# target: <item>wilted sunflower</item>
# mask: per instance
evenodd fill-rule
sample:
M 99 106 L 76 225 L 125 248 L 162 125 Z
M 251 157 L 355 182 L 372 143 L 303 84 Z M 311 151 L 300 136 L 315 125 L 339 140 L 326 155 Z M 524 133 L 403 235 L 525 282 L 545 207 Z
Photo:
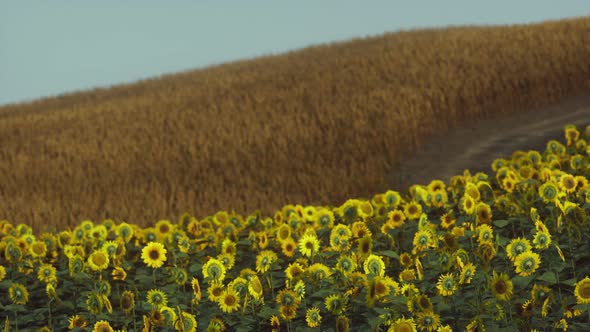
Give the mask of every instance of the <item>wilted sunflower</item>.
M 357 253 L 360 258 L 363 259 L 369 256 L 372 252 L 373 243 L 372 239 L 370 235 L 368 235 L 363 237 L 358 240 Z
M 448 273 L 440 276 L 436 287 L 438 291 L 439 294 L 443 296 L 448 296 L 453 295 L 457 288 L 457 284 L 455 278 L 455 277 L 452 273 Z
M 158 289 L 152 289 L 147 292 L 147 302 L 153 307 L 161 307 L 166 306 L 168 302 L 167 295 L 162 291 Z
M 525 277 L 530 275 L 534 273 L 539 266 L 541 261 L 540 256 L 536 253 L 528 251 L 530 252 L 525 252 L 518 255 L 515 259 L 514 264 L 516 269 L 516 273 L 520 276 Z
M 293 289 L 300 299 L 304 299 L 303 298 L 305 294 L 305 284 L 303 280 L 299 280 L 295 285 L 293 288 Z
M 299 241 L 298 247 L 301 254 L 307 257 L 311 257 L 313 254 L 318 252 L 319 250 L 320 244 L 318 239 L 317 236 L 311 234 L 307 234 L 302 237 Z
M 29 294 L 27 289 L 23 284 L 19 283 L 12 283 L 12 284 L 9 289 L 9 296 L 11 300 L 14 304 L 20 304 L 24 305 L 28 302 L 29 298 Z
M 508 301 L 511 297 L 513 293 L 513 284 L 510 278 L 504 273 L 497 274 L 494 269 L 493 276 L 491 282 L 491 289 L 492 293 L 498 300 L 503 301 Z
M 576 297 L 577 304 L 586 304 L 590 303 L 590 279 L 589 277 L 585 277 L 585 278 L 576 283 L 574 294 Z
M 441 220 L 440 225 L 443 229 L 448 229 L 454 225 L 456 221 L 456 219 L 454 216 L 452 211 L 449 211 L 447 212 L 441 216 Z
M 322 318 L 319 308 L 315 307 L 312 307 L 306 311 L 306 321 L 309 327 L 312 328 L 318 327 L 320 325 Z
M 285 274 L 288 280 L 296 281 L 300 279 L 303 275 L 305 271 L 302 265 L 296 262 L 289 264 L 287 268 L 285 270 Z
M 535 284 L 532 289 L 531 292 L 531 296 L 534 304 L 538 305 L 542 303 L 551 293 L 551 289 L 545 286 Z
M 162 266 L 166 260 L 166 255 L 167 251 L 164 247 L 164 245 L 158 242 L 149 242 L 142 250 L 141 257 L 146 265 L 153 268 L 158 268 Z
M 73 315 L 75 316 L 71 316 L 68 320 L 69 324 L 67 328 L 71 330 L 75 328 L 83 328 L 87 326 L 87 322 L 82 316 L 78 315 Z
M 98 293 L 94 292 L 90 292 L 87 297 L 86 302 L 86 307 L 87 311 L 91 312 L 91 313 L 96 315 L 102 312 L 104 305 L 102 298 Z
M 229 287 L 222 294 L 219 298 L 218 301 L 219 306 L 224 313 L 230 313 L 238 310 L 240 306 L 239 303 L 240 299 L 237 291 Z
M 519 237 L 511 240 L 506 249 L 507 255 L 513 262 L 519 254 L 526 252 L 531 251 L 532 247 L 528 239 L 523 238 Z

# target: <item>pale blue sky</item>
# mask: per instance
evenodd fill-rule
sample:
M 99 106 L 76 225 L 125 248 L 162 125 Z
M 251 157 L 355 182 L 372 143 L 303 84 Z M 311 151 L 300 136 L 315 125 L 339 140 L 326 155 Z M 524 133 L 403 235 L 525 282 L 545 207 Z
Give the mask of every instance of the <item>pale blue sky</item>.
M 315 44 L 381 34 L 404 29 L 471 24 L 505 24 L 528 23 L 546 20 L 590 15 L 590 0 L 490 0 L 485 2 L 474 0 L 396 0 L 382 1 L 314 0 L 280 1 L 244 0 L 238 1 L 210 0 L 179 1 L 131 0 L 64 1 L 0 0 L 0 104 L 19 102 L 56 94 L 135 81 L 139 79 L 235 60 L 282 52 Z

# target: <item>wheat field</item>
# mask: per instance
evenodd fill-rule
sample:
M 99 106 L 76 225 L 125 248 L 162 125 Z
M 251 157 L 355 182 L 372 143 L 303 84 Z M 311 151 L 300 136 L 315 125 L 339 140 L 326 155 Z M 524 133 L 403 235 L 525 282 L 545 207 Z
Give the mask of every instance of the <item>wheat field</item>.
M 199 218 L 224 210 L 247 215 L 257 210 L 269 216 L 286 204 L 335 206 L 352 197 L 369 197 L 390 188 L 383 177 L 393 164 L 435 132 L 461 125 L 461 121 L 496 113 L 509 113 L 553 102 L 590 90 L 590 16 L 535 24 L 492 27 L 456 27 L 402 31 L 373 37 L 311 47 L 287 53 L 234 62 L 123 85 L 0 107 L 0 218 L 16 224 L 24 222 L 38 231 L 75 225 L 81 221 L 111 219 L 147 226 L 161 219 L 176 219 L 186 211 Z

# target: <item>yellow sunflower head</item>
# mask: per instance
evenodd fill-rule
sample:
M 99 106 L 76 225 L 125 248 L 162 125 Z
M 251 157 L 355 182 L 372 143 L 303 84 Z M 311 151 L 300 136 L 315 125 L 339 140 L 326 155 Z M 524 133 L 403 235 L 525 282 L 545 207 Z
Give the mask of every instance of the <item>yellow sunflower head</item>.
M 149 242 L 142 250 L 141 257 L 146 265 L 153 268 L 158 268 L 162 266 L 166 260 L 167 251 L 162 243 L 156 242 Z
M 576 300 L 578 304 L 586 304 L 590 303 L 590 279 L 589 277 L 585 277 L 585 278 L 576 283 L 574 294 L 576 296 Z

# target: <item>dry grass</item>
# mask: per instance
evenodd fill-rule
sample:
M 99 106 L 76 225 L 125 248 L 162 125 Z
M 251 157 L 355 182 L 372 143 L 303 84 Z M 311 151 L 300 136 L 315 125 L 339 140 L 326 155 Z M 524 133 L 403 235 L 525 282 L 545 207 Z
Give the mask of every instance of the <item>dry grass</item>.
M 492 112 L 512 112 L 549 103 L 590 89 L 590 17 L 529 25 L 505 27 L 469 27 L 405 31 L 376 37 L 313 47 L 281 55 L 236 62 L 122 86 L 85 92 L 0 108 L 0 218 L 36 227 L 75 225 L 84 219 L 99 220 L 110 218 L 148 226 L 159 219 L 177 218 L 186 211 L 200 218 L 224 209 L 246 215 L 259 208 L 264 215 L 271 215 L 284 204 L 337 205 L 352 197 L 367 197 L 390 188 L 383 178 L 393 163 L 435 131 L 455 126 L 463 119 L 483 116 Z

